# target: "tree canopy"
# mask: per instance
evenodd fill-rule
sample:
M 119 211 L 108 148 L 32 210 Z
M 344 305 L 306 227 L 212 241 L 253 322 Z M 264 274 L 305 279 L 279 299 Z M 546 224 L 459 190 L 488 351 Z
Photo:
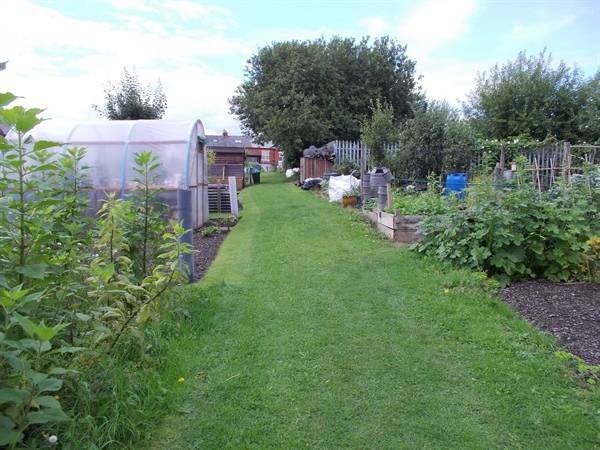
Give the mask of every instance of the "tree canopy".
M 561 61 L 556 68 L 552 68 L 552 57 L 544 50 L 537 56 L 527 56 L 525 52 L 520 52 L 516 60 L 507 62 L 500 67 L 497 63 L 488 73 L 478 73 L 476 86 L 467 96 L 467 101 L 463 103 L 464 114 L 471 122 L 474 128 L 482 137 L 492 139 L 503 139 L 525 135 L 540 140 L 552 138 L 574 142 L 583 141 L 593 141 L 600 138 L 600 72 L 590 79 L 585 79 L 581 70 L 577 68 L 571 69 Z
M 244 133 L 259 142 L 273 141 L 284 153 L 286 166 L 297 166 L 302 150 L 310 145 L 320 146 L 334 139 L 355 140 L 360 139 L 360 126 L 364 119 L 372 115 L 371 106 L 378 100 L 391 107 L 398 122 L 411 116 L 411 104 L 421 98 L 414 76 L 415 63 L 405 56 L 406 47 L 387 37 L 378 38 L 371 43 L 369 36 L 357 42 L 352 38 L 333 37 L 328 43 L 323 38 L 312 41 L 289 41 L 277 43 L 262 48 L 248 60 L 245 75 L 247 80 L 237 88 L 236 94 L 229 100 L 231 113 L 239 118 Z
M 372 117 L 364 120 L 360 127 L 361 137 L 361 142 L 365 144 L 370 150 L 370 162 L 373 167 L 381 167 L 386 165 L 386 151 L 389 146 L 397 143 L 399 139 L 398 125 L 394 121 L 394 112 L 392 107 L 386 104 L 382 105 L 378 99 L 372 109 Z
M 403 173 L 408 177 L 424 178 L 433 173 L 438 175 L 444 172 L 463 171 L 467 169 L 476 143 L 475 137 L 468 123 L 462 119 L 460 113 L 446 102 L 435 101 L 423 102 L 415 107 L 414 116 L 400 126 L 400 141 L 406 153 L 403 158 L 404 166 L 396 169 L 399 173 Z
M 162 88 L 160 78 L 153 92 L 150 85 L 144 88 L 140 84 L 135 66 L 131 74 L 125 67 L 120 80 L 116 86 L 109 81 L 107 86 L 105 86 L 104 91 L 106 95 L 104 106 L 100 107 L 94 104 L 92 108 L 110 120 L 128 120 L 151 119 L 161 119 L 164 115 L 167 108 L 167 100 Z

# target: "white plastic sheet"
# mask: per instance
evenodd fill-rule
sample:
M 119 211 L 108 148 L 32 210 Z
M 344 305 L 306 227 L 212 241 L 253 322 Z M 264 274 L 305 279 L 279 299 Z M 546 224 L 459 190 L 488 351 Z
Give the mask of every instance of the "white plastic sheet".
M 286 177 L 288 178 L 292 177 L 292 176 L 300 171 L 300 169 L 298 168 L 295 168 L 291 169 L 287 169 L 286 172 Z
M 341 176 L 333 176 L 329 178 L 329 184 L 328 193 L 330 202 L 337 201 L 341 201 L 344 192 L 349 191 L 356 187 L 360 186 L 360 181 L 355 177 L 351 175 L 343 175 Z

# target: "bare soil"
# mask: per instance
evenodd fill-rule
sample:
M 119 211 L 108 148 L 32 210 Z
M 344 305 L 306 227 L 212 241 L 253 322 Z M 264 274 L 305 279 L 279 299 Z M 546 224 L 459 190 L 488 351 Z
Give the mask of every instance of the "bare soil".
M 216 226 L 220 228 L 220 232 L 215 232 L 207 236 L 203 235 L 201 229 L 195 230 L 194 233 L 193 242 L 195 250 L 199 252 L 194 256 L 194 282 L 200 281 L 216 257 L 221 245 L 229 232 L 230 228 L 225 226 L 219 221 L 211 221 L 202 228 L 210 226 Z
M 570 352 L 584 360 L 589 365 L 600 365 L 600 284 L 580 283 L 565 284 L 551 282 L 547 280 L 536 280 L 524 282 L 515 283 L 499 292 L 501 296 L 510 306 L 527 320 L 543 330 L 557 337 Z
M 513 283 L 510 287 L 498 291 L 501 297 L 526 320 L 543 330 L 557 337 L 569 352 L 581 358 L 589 365 L 600 365 L 600 284 L 578 283 L 568 284 L 551 282 L 546 280 L 535 280 L 524 282 Z M 221 231 L 205 237 L 199 229 L 194 232 L 194 247 L 199 253 L 195 256 L 194 279 L 197 283 L 202 278 L 216 257 L 220 247 L 230 229 L 219 222 L 212 221 L 204 226 L 221 226 Z

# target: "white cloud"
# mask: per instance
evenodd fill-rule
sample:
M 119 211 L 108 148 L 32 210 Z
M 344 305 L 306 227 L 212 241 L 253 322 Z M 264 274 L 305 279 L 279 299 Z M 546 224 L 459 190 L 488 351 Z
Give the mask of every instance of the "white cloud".
M 204 124 L 220 130 L 225 127 L 233 133 L 239 130 L 239 124 L 228 113 L 227 98 L 232 96 L 241 81 L 210 68 L 204 60 L 213 57 L 246 55 L 253 51 L 246 42 L 228 38 L 207 28 L 174 29 L 172 22 L 153 15 L 120 15 L 117 23 L 72 19 L 54 10 L 24 1 L 6 3 L 3 12 L 14 18 L 28 17 L 27 27 L 19 20 L 6 21 L 3 25 L 3 38 L 0 42 L 0 59 L 9 61 L 8 68 L 0 74 L 1 88 L 26 97 L 18 102 L 27 107 L 47 107 L 44 115 L 55 119 L 96 120 L 101 118 L 91 107 L 92 103 L 102 105 L 105 96 L 103 88 L 109 80 L 115 85 L 120 78 L 124 67 L 136 66 L 141 84 L 155 86 L 159 77 L 169 103 L 165 118 L 200 118 Z M 147 11 L 146 3 L 130 1 L 123 4 L 118 0 L 119 7 Z M 177 3 L 174 8 L 193 5 L 189 3 Z M 213 8 L 212 13 L 223 14 L 221 9 Z M 202 9 L 197 7 L 194 12 L 199 13 Z
M 108 3 L 114 7 L 121 10 L 135 10 L 145 12 L 154 11 L 144 0 L 108 0 Z
M 515 24 L 511 30 L 505 35 L 505 41 L 512 46 L 516 43 L 522 42 L 527 43 L 543 43 L 549 37 L 575 23 L 576 17 L 573 13 L 565 17 L 553 17 L 546 20 L 543 20 L 537 23 Z
M 421 3 L 410 12 L 408 17 L 402 20 L 397 27 L 397 35 L 401 42 L 407 42 L 412 57 L 420 61 L 427 59 L 431 52 L 465 36 L 469 29 L 469 21 L 475 14 L 478 8 L 475 0 L 444 0 Z
M 363 27 L 368 35 L 376 37 L 387 35 L 390 28 L 390 24 L 384 19 L 377 17 L 373 17 L 359 20 L 359 25 Z

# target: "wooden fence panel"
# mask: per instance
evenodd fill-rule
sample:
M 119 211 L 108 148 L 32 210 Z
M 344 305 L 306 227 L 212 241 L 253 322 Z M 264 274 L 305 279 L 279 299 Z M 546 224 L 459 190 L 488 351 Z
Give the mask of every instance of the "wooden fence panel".
M 302 182 L 310 178 L 322 178 L 324 174 L 332 171 L 333 166 L 333 162 L 324 159 L 314 158 L 308 158 L 302 157 L 300 160 L 300 181 Z

